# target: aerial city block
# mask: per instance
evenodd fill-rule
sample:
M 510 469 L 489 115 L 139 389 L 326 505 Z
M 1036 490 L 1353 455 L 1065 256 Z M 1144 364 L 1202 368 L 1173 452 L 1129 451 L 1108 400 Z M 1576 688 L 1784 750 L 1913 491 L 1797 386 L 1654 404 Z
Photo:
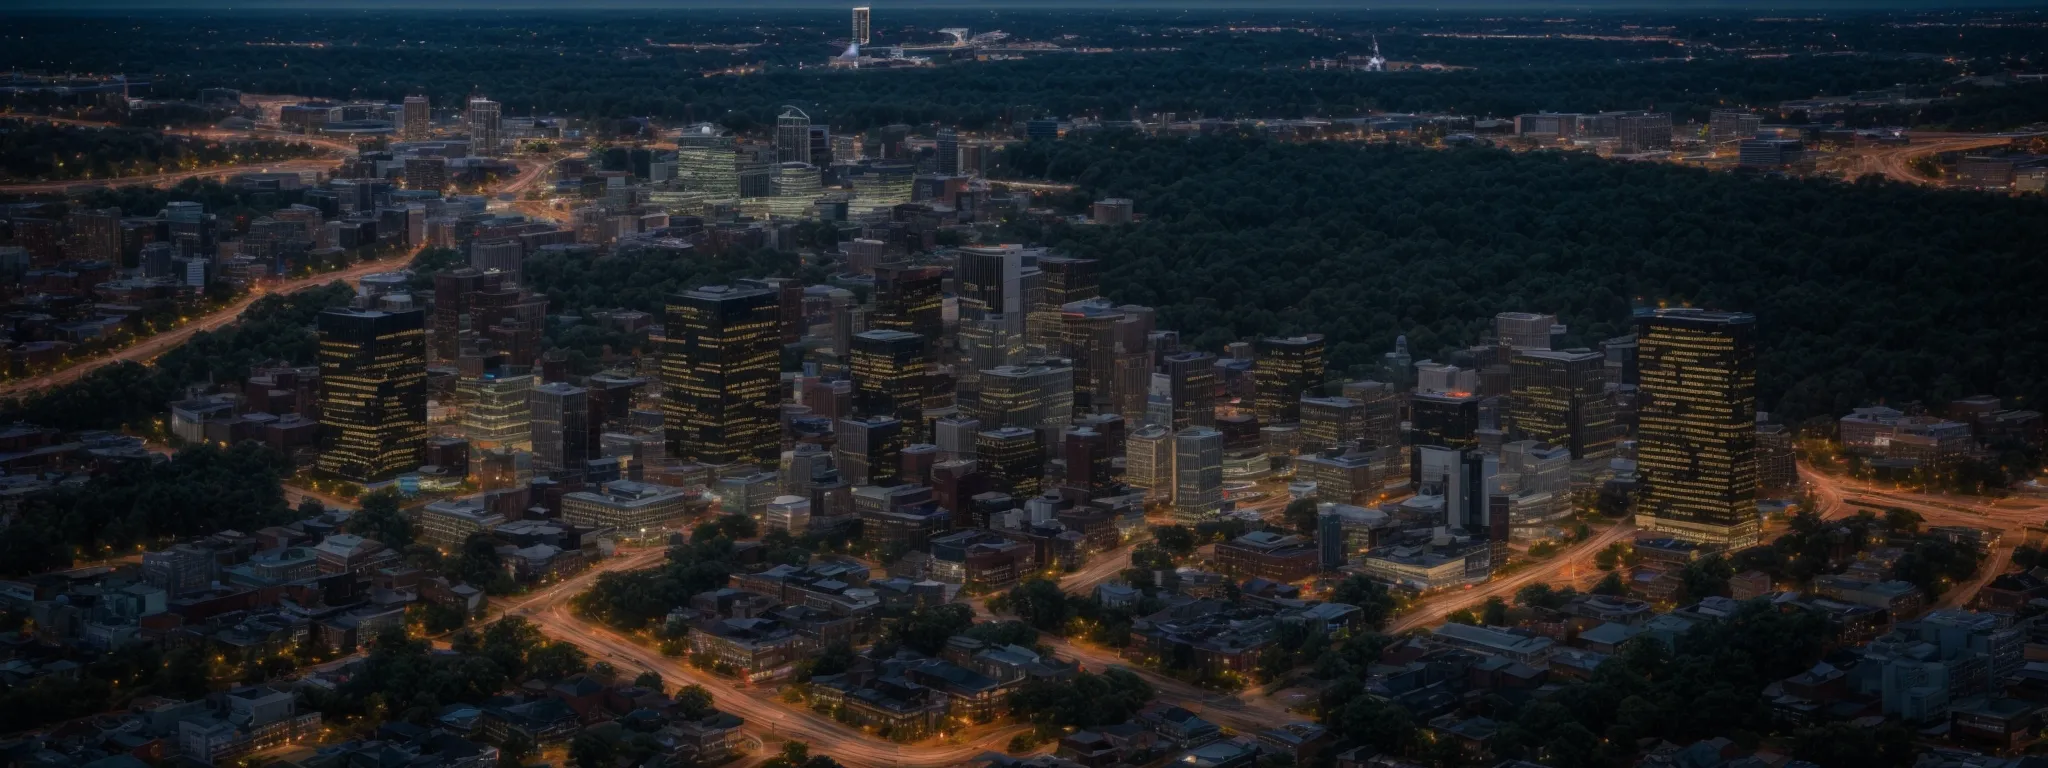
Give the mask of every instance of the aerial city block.
M 26 2 L 0 18 L 0 768 L 1531 768 L 2036 768 L 2048 764 L 2048 261 L 2048 10 L 2022 3 L 1484 3 L 1005 2 L 851 7 L 794 2 Z

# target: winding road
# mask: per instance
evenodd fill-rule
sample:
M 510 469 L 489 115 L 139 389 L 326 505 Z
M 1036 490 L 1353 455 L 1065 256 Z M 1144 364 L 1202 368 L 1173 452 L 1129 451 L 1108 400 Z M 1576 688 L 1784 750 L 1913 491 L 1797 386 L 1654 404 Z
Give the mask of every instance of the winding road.
M 75 362 L 68 366 L 37 377 L 0 384 L 0 398 L 21 396 L 31 392 L 72 383 L 101 366 L 122 361 L 147 362 L 201 332 L 216 330 L 234 321 L 257 300 L 268 294 L 291 293 L 340 280 L 353 285 L 365 276 L 404 268 L 418 252 L 416 248 L 406 254 L 356 264 L 344 269 L 276 283 L 263 284 L 230 304 L 171 329 L 150 336 L 120 350 Z M 516 159 L 521 172 L 494 191 L 498 194 L 520 194 L 545 175 L 542 171 L 554 161 Z
M 279 293 L 290 293 L 340 280 L 353 284 L 366 275 L 403 268 L 417 250 L 398 256 L 360 263 L 343 270 L 325 273 L 258 288 L 222 308 L 168 330 L 150 336 L 120 350 L 76 362 L 69 366 L 38 377 L 10 382 L 0 386 L 0 397 L 12 397 L 47 388 L 66 385 L 76 381 L 97 368 L 116 362 L 129 361 L 146 363 L 202 332 L 216 330 L 237 320 L 241 314 L 263 296 Z
M 1993 530 L 2000 538 L 1990 550 L 1989 557 L 1974 579 L 1945 591 L 1937 607 L 1967 607 L 1982 588 L 2009 568 L 2014 551 L 2030 531 L 2041 531 L 2048 518 L 2048 504 L 2033 500 L 1988 498 L 1921 493 L 1880 486 L 1823 472 L 1803 463 L 1798 468 L 1800 478 L 1812 489 L 1822 518 L 1833 519 L 1852 516 L 1863 511 L 1879 512 L 1881 508 L 1898 507 L 1920 514 L 1927 525 L 1960 526 Z
M 984 752 L 1001 749 L 1014 736 L 1030 728 L 1022 725 L 1002 727 L 960 744 L 929 743 L 901 744 L 883 741 L 808 709 L 779 702 L 773 687 L 737 687 L 734 681 L 689 666 L 681 659 L 667 657 L 634 640 L 574 615 L 568 601 L 588 584 L 581 579 L 572 579 L 542 592 L 508 613 L 524 617 L 552 638 L 578 645 L 594 660 L 606 660 L 623 669 L 628 667 L 657 672 L 667 681 L 696 684 L 709 691 L 718 709 L 744 718 L 746 730 L 759 737 L 792 739 L 808 742 L 814 754 L 827 754 L 846 766 L 880 768 L 892 767 L 935 768 L 961 764 Z M 643 567 L 657 562 L 663 550 L 657 549 L 618 558 L 629 561 L 617 567 Z

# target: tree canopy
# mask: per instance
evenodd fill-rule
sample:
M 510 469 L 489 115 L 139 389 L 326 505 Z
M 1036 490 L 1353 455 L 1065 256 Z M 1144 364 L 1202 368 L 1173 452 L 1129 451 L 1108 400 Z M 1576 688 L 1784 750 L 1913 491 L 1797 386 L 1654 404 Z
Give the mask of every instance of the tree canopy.
M 1145 221 L 1131 228 L 1052 224 L 1034 234 L 1065 254 L 1101 260 L 1105 295 L 1159 309 L 1161 327 L 1177 328 L 1201 348 L 1256 335 L 1319 332 L 1328 336 L 1332 368 L 1365 373 L 1404 334 L 1418 358 L 1449 355 L 1478 341 L 1495 314 L 1506 311 L 1556 312 L 1570 328 L 1569 344 L 1585 347 L 1628 332 L 1633 307 L 1690 304 L 1758 315 L 1760 407 L 1793 422 L 1883 400 L 1941 402 L 1986 391 L 2027 403 L 2048 397 L 2048 319 L 2032 305 L 2048 284 L 2033 255 L 2048 247 L 2048 203 L 1871 181 L 1853 183 L 1754 177 L 1650 163 L 1613 162 L 1579 154 L 1279 142 L 1232 135 L 1175 140 L 1116 133 L 1088 139 L 1032 142 L 1009 149 L 1006 162 L 1017 173 L 1076 183 L 1073 204 L 1110 196 L 1133 198 Z

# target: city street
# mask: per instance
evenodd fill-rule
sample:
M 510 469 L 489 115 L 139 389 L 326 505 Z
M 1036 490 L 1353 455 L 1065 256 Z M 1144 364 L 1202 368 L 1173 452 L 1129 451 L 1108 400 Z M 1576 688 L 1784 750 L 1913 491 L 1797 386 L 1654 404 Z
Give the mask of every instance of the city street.
M 555 639 L 570 642 L 584 649 L 593 661 L 609 661 L 625 672 L 644 670 L 659 672 L 670 684 L 692 683 L 706 688 L 718 709 L 744 718 L 748 732 L 765 739 L 793 739 L 808 742 L 814 754 L 828 754 L 846 766 L 882 768 L 890 766 L 932 767 L 956 765 L 984 752 L 1001 749 L 1014 736 L 1029 726 L 1002 726 L 962 744 L 899 744 L 883 740 L 803 707 L 781 703 L 773 686 L 736 687 L 736 681 L 688 666 L 683 659 L 667 657 L 641 643 L 574 615 L 568 601 L 588 585 L 572 580 L 545 591 L 508 613 L 526 618 Z
M 322 273 L 276 283 L 262 284 L 227 306 L 136 342 L 130 346 L 107 354 L 76 362 L 67 367 L 37 377 L 0 384 L 0 398 L 20 396 L 36 391 L 72 383 L 98 367 L 120 361 L 147 362 L 203 331 L 215 330 L 235 321 L 247 309 L 263 296 L 276 293 L 291 293 L 339 280 L 353 285 L 366 275 L 404 269 L 420 249 L 416 248 L 402 255 L 360 263 L 339 271 Z M 514 160 L 521 172 L 497 189 L 494 194 L 522 194 L 541 179 L 553 161 L 520 158 Z
M 1545 560 L 1502 578 L 1498 578 L 1467 590 L 1440 593 L 1413 606 L 1388 626 L 1387 632 L 1398 633 L 1441 623 L 1451 612 L 1478 605 L 1493 596 L 1511 600 L 1515 592 L 1530 584 L 1543 583 L 1558 585 L 1569 582 L 1569 578 L 1559 578 L 1593 570 L 1592 560 L 1598 552 L 1615 542 L 1632 538 L 1636 528 L 1633 522 L 1621 522 L 1608 527 L 1587 540 L 1574 545 Z
M 290 293 L 340 280 L 353 284 L 366 275 L 405 268 L 416 251 L 384 259 L 359 263 L 341 271 L 323 273 L 256 288 L 225 307 L 148 337 L 120 350 L 74 363 L 68 367 L 38 377 L 0 384 L 0 397 L 11 397 L 72 383 L 93 370 L 114 362 L 127 361 L 147 363 L 159 355 L 182 344 L 199 332 L 216 330 L 237 320 L 241 314 L 263 296 L 275 293 Z
M 1912 144 L 1880 147 L 1860 151 L 1863 173 L 1879 173 L 1892 180 L 1918 184 L 1940 184 L 1939 180 L 1922 176 L 1910 166 L 1914 159 L 1935 153 L 1996 147 L 2011 144 L 2012 136 L 1988 136 L 1976 134 L 1952 134 L 1917 132 L 1911 134 Z
M 1945 591 L 1939 602 L 1940 607 L 1966 606 L 1983 587 L 2008 569 L 2015 548 L 2026 540 L 2029 531 L 2041 531 L 2044 514 L 2043 504 L 2034 500 L 2006 500 L 1914 492 L 1880 486 L 1820 471 L 1806 464 L 1799 465 L 1799 476 L 1813 492 L 1822 518 L 1833 519 L 1853 516 L 1864 511 L 1881 514 L 1883 508 L 1897 507 L 1917 512 L 1929 526 L 1961 526 L 1992 530 L 1999 536 L 1977 578 Z

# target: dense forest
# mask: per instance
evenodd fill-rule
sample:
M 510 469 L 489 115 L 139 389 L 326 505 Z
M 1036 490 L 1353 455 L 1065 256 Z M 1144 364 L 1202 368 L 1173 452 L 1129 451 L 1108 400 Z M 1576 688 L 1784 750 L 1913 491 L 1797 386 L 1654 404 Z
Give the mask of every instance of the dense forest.
M 1256 334 L 1318 332 L 1329 335 L 1333 366 L 1362 373 L 1404 333 L 1420 359 L 1479 342 L 1496 312 L 1555 311 L 1582 346 L 1625 333 L 1633 306 L 1688 305 L 1752 312 L 1759 317 L 1761 407 L 1795 422 L 1881 401 L 1939 402 L 1986 391 L 2030 407 L 2048 397 L 2048 317 L 2034 303 L 2048 285 L 2036 258 L 2048 245 L 2048 202 L 1932 190 L 1872 180 L 1848 184 L 1709 172 L 1659 164 L 1617 163 L 1577 154 L 1280 143 L 1227 135 L 1181 141 L 1112 135 L 1014 146 L 1004 158 L 1014 172 L 1076 183 L 1068 206 L 1107 196 L 1132 197 L 1146 221 L 1132 227 L 1055 226 L 1028 233 L 1061 251 L 1104 261 L 1104 291 L 1119 300 L 1159 307 L 1161 327 L 1178 328 L 1204 349 Z
M 0 119 L 0 177 L 13 181 L 92 179 L 151 175 L 219 166 L 268 162 L 308 156 L 317 152 L 310 144 L 260 140 L 220 142 L 133 128 L 98 128 L 61 125 L 14 119 Z
M 11 576 L 48 571 L 71 565 L 74 554 L 87 558 L 131 554 L 143 548 L 156 549 L 176 539 L 210 534 L 225 529 L 249 531 L 295 519 L 279 484 L 291 469 L 284 457 L 258 442 L 245 442 L 226 449 L 204 444 L 179 450 L 168 462 L 124 464 L 85 483 L 25 497 L 19 514 L 0 539 L 0 574 Z
M 1502 725 L 1487 746 L 1498 758 L 1528 760 L 1559 768 L 1595 768 L 1636 764 L 1643 746 L 1662 740 L 1680 744 L 1725 736 L 1746 748 L 1755 748 L 1766 738 L 1793 757 L 1827 766 L 1848 765 L 1899 767 L 1913 764 L 1912 732 L 1892 722 L 1880 727 L 1853 727 L 1835 720 L 1792 729 L 1778 728 L 1760 694 L 1766 685 L 1804 671 L 1820 660 L 1835 631 L 1825 619 L 1808 612 L 1780 612 L 1764 601 L 1751 601 L 1726 620 L 1699 625 L 1669 644 L 1647 636 L 1629 641 L 1588 679 L 1569 681 L 1551 695 L 1518 701 L 1492 695 L 1477 702 L 1478 712 Z M 1466 765 L 1455 740 L 1435 738 L 1401 706 L 1367 692 L 1369 670 L 1391 638 L 1365 633 L 1334 643 L 1315 663 L 1315 676 L 1330 683 L 1321 690 L 1321 722 L 1352 740 L 1430 764 Z
M 0 64 L 54 71 L 125 71 L 149 77 L 153 95 L 186 98 L 206 87 L 232 87 L 251 92 L 393 101 L 424 93 L 446 109 L 472 93 L 489 94 L 513 114 L 720 120 L 742 127 L 770 120 L 779 104 L 799 103 L 839 130 L 933 121 L 980 128 L 1043 114 L 1113 119 L 1160 112 L 1221 117 L 1345 116 L 1370 111 L 1440 111 L 1501 116 L 1540 110 L 1665 109 L 1684 120 L 1728 104 L 1773 105 L 1778 101 L 1905 85 L 1932 91 L 1958 76 L 2036 67 L 2048 49 L 2028 26 L 1978 26 L 1962 36 L 1904 24 L 1891 15 L 1837 16 L 1818 22 L 1771 23 L 1669 14 L 1568 20 L 1386 13 L 1292 14 L 1024 13 L 893 11 L 877 19 L 880 42 L 934 42 L 940 27 L 959 26 L 1105 52 L 1049 54 L 1008 61 L 947 61 L 927 69 L 851 72 L 817 66 L 843 46 L 844 20 L 838 12 L 497 15 L 452 25 L 401 14 L 221 17 L 169 15 L 141 27 L 117 18 L 22 17 L 20 44 L 0 53 Z M 1440 63 L 1470 69 L 1373 73 L 1309 70 L 1310 59 L 1367 52 L 1375 38 L 1395 60 Z M 765 64 L 764 75 L 698 77 L 737 64 Z M 2017 119 L 2035 111 L 1973 106 L 1972 115 Z M 1980 97 L 1995 102 L 2027 95 L 1998 90 Z

